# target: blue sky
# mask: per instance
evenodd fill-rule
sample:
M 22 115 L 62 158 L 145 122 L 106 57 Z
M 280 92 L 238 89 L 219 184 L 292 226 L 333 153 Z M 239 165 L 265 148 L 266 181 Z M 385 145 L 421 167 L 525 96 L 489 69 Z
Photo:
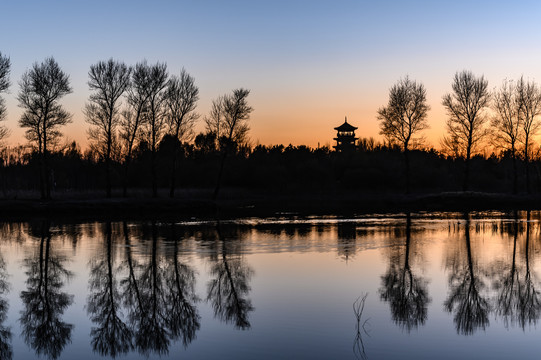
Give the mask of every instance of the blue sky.
M 10 56 L 12 63 L 12 87 L 5 97 L 8 103 L 8 127 L 12 129 L 12 143 L 23 142 L 23 131 L 17 127 L 20 110 L 15 99 L 21 74 L 35 62 L 53 55 L 70 77 L 74 91 L 64 102 L 74 116 L 74 122 L 65 129 L 67 137 L 84 143 L 86 126 L 81 110 L 89 94 L 86 83 L 89 65 L 111 57 L 133 64 L 142 60 L 167 62 L 170 73 L 178 73 L 183 66 L 194 76 L 200 88 L 201 98 L 198 110 L 202 115 L 206 114 L 213 98 L 238 87 L 251 88 L 250 101 L 255 110 L 251 122 L 251 137 L 255 143 L 331 144 L 334 128 L 346 117 L 359 128 L 359 136 L 378 136 L 377 109 L 387 102 L 388 89 L 400 78 L 406 75 L 425 84 L 430 104 L 428 139 L 436 146 L 444 130 L 445 113 L 440 104 L 442 95 L 450 90 L 451 78 L 456 71 L 467 69 L 487 77 L 491 88 L 500 84 L 503 79 L 524 76 L 531 79 L 541 79 L 541 2 L 533 1 L 508 2 L 498 1 L 162 1 L 21 1 L 4 3 L 0 25 L 0 51 Z

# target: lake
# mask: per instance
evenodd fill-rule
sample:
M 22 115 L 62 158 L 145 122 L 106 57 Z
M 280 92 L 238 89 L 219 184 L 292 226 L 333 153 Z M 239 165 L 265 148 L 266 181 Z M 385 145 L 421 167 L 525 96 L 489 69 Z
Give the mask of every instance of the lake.
M 215 221 L 73 222 L 46 220 L 0 224 L 0 359 L 94 359 L 98 358 L 229 359 L 444 359 L 471 358 L 482 359 L 539 358 L 541 333 L 536 326 L 541 316 L 541 212 L 480 212 L 476 213 L 428 213 L 365 215 L 353 218 L 284 216 Z

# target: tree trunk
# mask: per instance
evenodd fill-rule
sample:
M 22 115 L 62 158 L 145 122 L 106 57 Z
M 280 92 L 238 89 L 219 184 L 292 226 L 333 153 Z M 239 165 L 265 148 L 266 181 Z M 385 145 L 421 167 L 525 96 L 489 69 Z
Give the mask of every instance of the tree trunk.
M 152 188 L 152 197 L 156 198 L 158 196 L 157 185 L 157 179 L 156 158 L 156 152 L 154 144 L 153 145 L 151 153 L 151 168 Z
M 49 200 L 50 198 L 51 200 L 50 185 L 50 180 L 48 163 L 47 144 L 47 138 L 46 133 L 44 130 L 43 137 L 43 174 L 45 182 L 45 199 Z
M 527 193 L 529 194 L 531 193 L 530 180 L 530 163 L 529 159 L 528 148 L 526 144 L 525 151 L 525 163 L 526 179 L 526 183 Z
M 175 148 L 173 154 L 172 168 L 171 173 L 170 186 L 170 190 L 169 194 L 170 198 L 174 198 L 175 193 L 176 181 L 176 173 L 178 165 L 177 166 L 178 160 L 178 150 L 179 149 Z M 175 146 L 176 147 L 176 143 Z
M 215 190 L 213 194 L 212 200 L 214 201 L 217 199 L 218 195 L 221 185 L 221 181 L 223 173 L 225 162 L 227 155 L 227 150 L 228 146 L 226 146 L 226 148 L 223 153 L 221 161 L 217 179 Z
M 516 155 L 514 149 L 512 154 L 513 166 L 513 194 L 517 194 L 518 192 L 518 176 L 517 171 L 518 173 L 517 166 Z
M 471 146 L 468 146 L 467 151 L 465 162 L 464 180 L 463 185 L 463 191 L 468 191 L 469 187 L 469 182 L 470 164 L 471 150 Z
M 128 178 L 129 174 L 129 164 L 130 160 L 127 158 L 125 161 L 124 165 L 124 169 L 123 188 L 123 196 L 124 198 L 127 197 Z
M 409 150 L 407 146 L 407 144 L 404 149 L 405 163 L 405 167 L 406 187 L 406 194 L 410 194 L 410 165 Z
M 111 198 L 111 176 L 110 172 L 111 162 L 111 142 L 112 141 L 108 140 L 107 147 L 107 152 L 105 161 L 106 173 L 106 196 L 107 198 Z

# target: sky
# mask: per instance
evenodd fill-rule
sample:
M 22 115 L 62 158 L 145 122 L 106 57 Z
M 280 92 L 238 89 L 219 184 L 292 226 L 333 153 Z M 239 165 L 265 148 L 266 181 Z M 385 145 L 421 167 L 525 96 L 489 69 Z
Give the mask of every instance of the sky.
M 249 103 L 254 109 L 250 121 L 252 144 L 333 145 L 334 129 L 348 117 L 348 122 L 358 127 L 357 136 L 380 139 L 377 109 L 387 104 L 389 88 L 405 75 L 424 84 L 431 109 L 428 114 L 430 129 L 423 132 L 429 144 L 437 148 L 445 130 L 446 113 L 441 103 L 442 96 L 450 91 L 452 78 L 457 71 L 469 70 L 488 79 L 490 90 L 500 85 L 504 79 L 516 79 L 522 75 L 527 79 L 541 81 L 541 1 L 432 1 L 296 0 L 252 1 L 222 0 L 176 1 L 68 0 L 3 1 L 0 14 L 0 52 L 12 59 L 11 86 L 8 94 L 3 94 L 8 106 L 7 127 L 12 131 L 8 142 L 13 145 L 25 143 L 24 132 L 17 124 L 22 112 L 16 100 L 21 75 L 34 64 L 52 55 L 70 77 L 73 92 L 61 101 L 73 116 L 73 122 L 64 128 L 65 137 L 86 146 L 87 128 L 82 110 L 90 92 L 87 86 L 89 65 L 111 58 L 133 65 L 145 59 L 151 63 L 166 61 L 170 74 L 178 74 L 183 67 L 194 77 L 201 93 L 197 110 L 203 118 L 208 112 L 213 99 L 240 87 L 250 89 Z M 197 132 L 205 130 L 201 120 L 196 127 Z

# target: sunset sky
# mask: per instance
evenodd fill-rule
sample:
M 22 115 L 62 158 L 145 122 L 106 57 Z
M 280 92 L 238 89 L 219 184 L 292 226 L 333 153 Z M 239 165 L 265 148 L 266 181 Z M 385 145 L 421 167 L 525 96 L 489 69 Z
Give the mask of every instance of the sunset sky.
M 424 133 L 430 143 L 437 147 L 444 132 L 445 111 L 441 105 L 441 95 L 450 91 L 452 77 L 456 71 L 467 69 L 487 78 L 491 89 L 501 84 L 502 79 L 515 79 L 522 75 L 541 82 L 541 2 L 537 1 L 330 1 L 232 1 L 134 1 L 7 1 L 2 4 L 0 27 L 0 51 L 11 58 L 12 66 L 10 93 L 4 95 L 8 106 L 7 125 L 11 130 L 10 144 L 24 143 L 24 131 L 17 126 L 21 111 L 16 100 L 21 74 L 35 62 L 52 55 L 70 76 L 73 93 L 65 97 L 63 103 L 73 115 L 73 123 L 65 128 L 65 136 L 85 146 L 87 125 L 81 111 L 88 96 L 87 75 L 90 65 L 110 57 L 132 64 L 142 60 L 167 62 L 170 73 L 179 73 L 183 66 L 195 78 L 200 90 L 199 114 L 206 115 L 213 98 L 239 87 L 250 88 L 249 102 L 255 108 L 250 121 L 252 142 L 256 144 L 332 145 L 333 128 L 341 124 L 346 115 L 349 122 L 359 127 L 358 136 L 380 138 L 376 110 L 387 102 L 388 90 L 398 79 L 406 75 L 425 84 L 431 109 L 428 116 L 431 128 Z M 202 121 L 196 131 L 203 131 Z

